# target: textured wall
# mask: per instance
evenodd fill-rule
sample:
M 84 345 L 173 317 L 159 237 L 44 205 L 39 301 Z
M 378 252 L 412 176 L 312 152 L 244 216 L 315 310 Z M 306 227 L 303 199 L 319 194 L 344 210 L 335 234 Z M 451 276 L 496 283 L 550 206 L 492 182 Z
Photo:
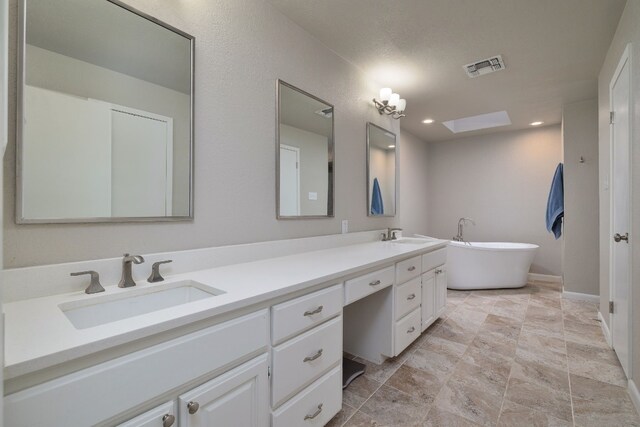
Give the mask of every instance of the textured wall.
M 428 177 L 429 207 L 428 229 L 435 237 L 450 238 L 457 233 L 457 222 L 460 217 L 472 217 L 478 225 L 466 227 L 464 236 L 467 241 L 501 241 L 534 243 L 540 246 L 530 271 L 535 273 L 561 275 L 561 243 L 545 230 L 545 216 L 548 193 L 555 168 L 561 160 L 561 149 L 560 126 L 550 126 L 544 128 L 494 134 L 429 144 Z
M 404 236 L 410 236 L 415 233 L 426 234 L 430 231 L 427 223 L 429 207 L 435 203 L 428 192 L 428 144 L 404 130 L 398 139 L 399 143 L 398 150 L 400 160 L 399 185 L 400 190 L 398 197 L 399 203 L 397 215 L 399 214 Z
M 195 36 L 196 41 L 195 91 L 195 220 L 191 222 L 167 223 L 38 225 L 16 225 L 14 221 L 15 173 L 15 108 L 16 22 L 17 0 L 10 0 L 10 78 L 9 82 L 10 142 L 5 160 L 4 225 L 5 267 L 15 267 L 117 256 L 125 252 L 144 253 L 339 233 L 341 219 L 348 219 L 350 231 L 372 230 L 400 224 L 399 218 L 369 218 L 366 214 L 366 177 L 365 160 L 366 122 L 370 121 L 399 134 L 399 121 L 380 116 L 370 103 L 380 86 L 365 78 L 361 71 L 328 49 L 263 0 L 199 0 L 160 2 L 153 0 L 129 0 L 129 4 Z M 316 220 L 275 220 L 275 82 L 278 77 L 335 105 L 336 159 L 335 218 Z M 410 168 L 419 162 L 412 161 L 402 173 L 404 177 L 411 175 Z M 408 151 L 419 144 L 407 144 L 404 160 L 412 157 Z M 416 211 L 408 207 L 406 214 Z
M 565 291 L 595 295 L 599 295 L 599 241 L 598 228 L 599 224 L 598 171 L 598 107 L 596 99 L 565 105 L 563 109 L 563 138 L 565 205 L 563 271 Z M 580 163 L 580 157 L 584 158 L 584 163 Z

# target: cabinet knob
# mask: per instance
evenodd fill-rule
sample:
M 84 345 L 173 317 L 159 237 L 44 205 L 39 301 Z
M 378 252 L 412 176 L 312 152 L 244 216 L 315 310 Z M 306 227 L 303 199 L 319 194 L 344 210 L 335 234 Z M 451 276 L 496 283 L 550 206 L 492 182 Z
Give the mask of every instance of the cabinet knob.
M 416 268 L 415 266 L 411 266 L 408 268 L 408 272 L 409 270 L 410 272 L 415 270 Z
M 161 425 L 164 427 L 172 427 L 175 421 L 175 416 L 171 414 L 165 414 L 162 419 L 163 424 Z
M 407 334 L 413 333 L 415 331 L 415 327 L 413 326 L 412 326 L 407 330 Z
M 368 284 L 371 286 L 376 286 L 381 284 L 381 281 L 380 280 L 376 280 L 371 282 Z
M 187 405 L 187 407 L 189 414 L 194 414 L 198 411 L 199 407 L 199 403 L 192 401 L 190 401 Z
M 416 296 L 415 293 L 413 293 L 407 296 L 407 300 L 411 300 L 415 299 Z

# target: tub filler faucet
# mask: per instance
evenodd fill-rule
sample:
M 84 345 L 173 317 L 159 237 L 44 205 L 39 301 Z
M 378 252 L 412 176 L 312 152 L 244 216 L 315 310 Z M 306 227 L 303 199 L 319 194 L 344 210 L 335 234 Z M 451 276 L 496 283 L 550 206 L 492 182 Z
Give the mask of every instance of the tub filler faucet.
M 458 232 L 456 236 L 452 239 L 453 241 L 464 242 L 463 233 L 463 229 L 465 224 L 468 222 L 475 226 L 476 225 L 474 220 L 470 218 L 467 218 L 463 217 L 459 219 L 458 224 Z

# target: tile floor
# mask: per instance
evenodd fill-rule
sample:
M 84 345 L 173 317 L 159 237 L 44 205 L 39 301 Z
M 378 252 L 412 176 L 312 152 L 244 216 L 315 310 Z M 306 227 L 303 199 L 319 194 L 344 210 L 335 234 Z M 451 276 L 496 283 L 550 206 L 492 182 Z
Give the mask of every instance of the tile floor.
M 585 426 L 640 426 L 640 419 L 626 391 L 626 380 L 615 354 L 606 344 L 597 316 L 597 309 L 593 304 L 562 299 L 560 291 L 551 284 L 536 282 L 518 290 L 449 291 L 447 309 L 443 316 L 401 355 L 379 366 L 367 363 L 367 371 L 344 391 L 342 411 L 327 425 L 348 427 L 363 426 Z

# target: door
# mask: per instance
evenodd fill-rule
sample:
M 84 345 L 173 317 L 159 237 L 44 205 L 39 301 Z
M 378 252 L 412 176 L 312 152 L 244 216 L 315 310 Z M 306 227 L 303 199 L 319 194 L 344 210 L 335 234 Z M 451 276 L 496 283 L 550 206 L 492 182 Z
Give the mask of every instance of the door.
M 172 400 L 156 407 L 122 424 L 118 425 L 118 427 L 177 427 L 176 416 L 177 413 L 175 400 Z
M 610 85 L 610 103 L 613 113 L 610 127 L 611 143 L 611 169 L 610 173 L 611 209 L 611 229 L 612 239 L 610 244 L 611 266 L 611 300 L 613 304 L 613 312 L 611 316 L 611 325 L 612 345 L 626 374 L 630 377 L 631 344 L 630 333 L 631 270 L 630 223 L 631 206 L 630 193 L 631 152 L 630 141 L 631 136 L 630 127 L 630 100 L 631 80 L 629 54 L 631 45 L 627 45 Z
M 299 160 L 300 153 L 298 148 L 284 145 L 280 145 L 280 182 L 279 186 L 280 192 L 280 203 L 279 216 L 296 216 L 300 215 L 300 193 Z
M 422 315 L 422 332 L 426 330 L 435 320 L 435 302 L 436 298 L 435 287 L 435 270 L 430 270 L 430 271 L 422 275 L 422 299 L 421 303 Z
M 441 265 L 435 269 L 435 275 L 436 301 L 435 314 L 438 318 L 444 311 L 446 307 L 447 285 L 446 269 L 445 265 Z
M 268 399 L 269 395 L 267 354 L 265 354 L 184 394 L 179 397 L 179 406 L 180 426 L 185 427 L 264 427 L 269 425 L 269 412 Z
M 167 118 L 159 118 L 137 110 L 128 111 L 120 108 L 111 110 L 112 130 L 112 160 L 111 173 L 112 215 L 116 217 L 159 217 L 171 215 L 172 175 L 172 122 Z

